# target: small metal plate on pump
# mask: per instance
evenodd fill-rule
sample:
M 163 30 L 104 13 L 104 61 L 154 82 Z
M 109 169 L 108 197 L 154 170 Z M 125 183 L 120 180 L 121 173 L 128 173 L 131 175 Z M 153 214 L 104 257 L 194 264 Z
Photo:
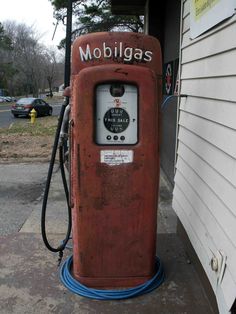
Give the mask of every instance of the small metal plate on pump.
M 138 127 L 137 129 L 138 121 L 138 96 L 137 87 L 134 85 L 116 82 L 109 84 L 101 84 L 96 87 L 96 118 L 95 139 L 97 144 L 104 145 L 121 145 L 136 144 L 138 140 Z
M 131 150 L 101 150 L 100 153 L 100 159 L 101 163 L 105 163 L 111 166 L 114 166 L 122 164 L 132 163 L 133 161 L 133 151 Z

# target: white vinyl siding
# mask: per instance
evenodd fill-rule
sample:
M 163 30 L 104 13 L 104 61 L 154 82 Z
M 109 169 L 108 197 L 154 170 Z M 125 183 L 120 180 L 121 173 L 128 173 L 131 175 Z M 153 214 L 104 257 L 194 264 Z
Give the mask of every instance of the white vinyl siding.
M 209 279 L 216 296 L 220 313 L 228 313 L 236 297 L 236 15 L 232 17 L 195 39 L 191 41 L 189 28 L 190 18 L 190 0 L 182 1 L 182 22 L 180 56 L 180 94 L 187 96 L 180 99 L 179 110 L 177 153 L 175 184 L 173 195 L 173 207 L 184 227 Z M 211 269 L 210 260 L 219 251 L 223 252 L 227 257 L 225 270 L 222 281 L 218 281 L 218 275 Z

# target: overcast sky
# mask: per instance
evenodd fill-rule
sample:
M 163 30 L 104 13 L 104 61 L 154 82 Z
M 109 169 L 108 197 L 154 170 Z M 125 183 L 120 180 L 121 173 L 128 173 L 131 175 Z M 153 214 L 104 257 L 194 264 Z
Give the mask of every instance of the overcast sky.
M 55 27 L 56 26 L 52 24 L 56 21 L 53 17 L 53 8 L 48 0 L 0 0 L 0 22 L 3 22 L 7 20 L 13 20 L 20 23 L 24 23 L 29 26 L 33 26 L 42 37 L 40 40 L 43 43 L 47 45 L 58 45 L 61 39 L 65 38 L 65 28 L 60 24 L 57 28 L 56 34 L 53 41 L 52 40 L 53 35 Z

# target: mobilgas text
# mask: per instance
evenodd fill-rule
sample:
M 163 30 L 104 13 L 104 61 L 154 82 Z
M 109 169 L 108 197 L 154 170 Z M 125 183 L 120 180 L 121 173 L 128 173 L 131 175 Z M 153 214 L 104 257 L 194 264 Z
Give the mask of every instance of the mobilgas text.
M 148 50 L 143 50 L 139 48 L 127 47 L 124 46 L 123 42 L 115 42 L 113 47 L 108 46 L 105 41 L 104 43 L 103 41 L 101 48 L 97 47 L 91 49 L 90 44 L 87 44 L 85 49 L 80 46 L 79 47 L 81 61 L 85 62 L 90 60 L 104 58 L 110 59 L 111 58 L 118 58 L 122 59 L 127 62 L 134 60 L 141 62 L 150 62 L 152 59 L 153 52 Z

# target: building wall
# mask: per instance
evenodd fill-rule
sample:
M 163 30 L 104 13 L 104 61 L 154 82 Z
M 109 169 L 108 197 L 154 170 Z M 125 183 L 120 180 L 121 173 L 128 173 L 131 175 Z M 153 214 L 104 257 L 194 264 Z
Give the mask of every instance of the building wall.
M 172 91 L 167 95 L 164 86 L 163 89 L 163 102 L 166 101 L 164 108 L 161 112 L 161 151 L 160 149 L 161 157 L 161 166 L 169 180 L 172 185 L 174 184 L 174 168 L 175 154 L 176 132 L 177 106 L 177 97 L 169 97 L 174 95 L 175 79 L 175 74 L 172 68 L 173 81 L 172 84 L 173 84 Z M 164 66 L 163 73 L 163 84 L 165 84 L 165 64 L 170 63 L 177 69 L 178 65 L 179 51 L 179 40 L 180 18 L 180 8 L 181 0 L 176 1 L 168 0 L 162 3 L 165 3 L 165 7 L 162 8 L 163 12 L 161 13 L 163 18 L 162 22 L 163 36 L 162 42 L 163 62 Z M 166 98 L 168 97 L 168 101 Z
M 175 184 L 173 195 L 173 207 L 182 223 L 208 277 L 216 296 L 220 313 L 227 313 L 232 306 L 236 297 L 236 91 L 236 15 L 230 18 L 193 40 L 190 39 L 190 0 L 184 0 L 182 6 L 181 54 L 181 68 L 180 93 L 188 96 L 184 98 L 180 98 L 179 109 L 177 156 Z M 214 256 L 220 260 L 220 256 L 226 257 L 226 266 L 223 274 L 213 271 L 211 267 L 211 261 Z M 218 280 L 222 274 L 222 280 Z

